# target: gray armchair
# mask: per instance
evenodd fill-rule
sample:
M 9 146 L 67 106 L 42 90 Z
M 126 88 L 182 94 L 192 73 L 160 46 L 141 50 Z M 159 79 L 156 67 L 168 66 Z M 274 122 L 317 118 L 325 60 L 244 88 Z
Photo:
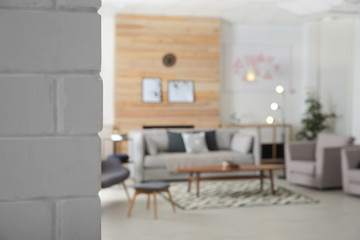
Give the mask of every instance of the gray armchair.
M 122 161 L 126 161 L 128 160 L 128 156 L 123 154 L 119 154 L 117 155 L 113 155 L 109 157 L 105 160 L 101 162 L 101 186 L 102 188 L 106 188 L 121 183 L 123 186 L 128 199 L 130 202 L 130 197 L 125 183 L 123 182 L 129 177 L 130 173 L 128 169 L 122 166 Z
M 348 147 L 343 149 L 341 153 L 342 155 L 342 176 L 343 192 L 351 194 L 360 195 L 360 169 L 358 168 L 360 163 L 360 146 L 356 146 Z
M 323 133 L 318 135 L 317 141 L 311 142 L 296 142 L 287 144 L 285 152 L 286 156 L 286 177 L 289 182 L 321 189 L 328 188 L 342 187 L 341 166 L 341 147 L 352 145 L 354 138 Z

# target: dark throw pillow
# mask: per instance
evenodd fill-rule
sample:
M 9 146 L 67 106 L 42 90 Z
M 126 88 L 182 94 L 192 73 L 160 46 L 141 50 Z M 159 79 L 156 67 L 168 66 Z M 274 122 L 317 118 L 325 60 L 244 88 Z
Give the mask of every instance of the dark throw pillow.
M 357 165 L 357 169 L 360 169 L 360 161 Z
M 218 147 L 216 139 L 216 132 L 214 131 L 208 131 L 206 132 L 205 133 L 205 137 L 208 148 L 211 151 L 217 151 L 219 150 Z
M 181 133 L 179 133 L 171 132 L 167 131 L 167 134 L 169 142 L 169 152 L 185 152 L 185 146 Z

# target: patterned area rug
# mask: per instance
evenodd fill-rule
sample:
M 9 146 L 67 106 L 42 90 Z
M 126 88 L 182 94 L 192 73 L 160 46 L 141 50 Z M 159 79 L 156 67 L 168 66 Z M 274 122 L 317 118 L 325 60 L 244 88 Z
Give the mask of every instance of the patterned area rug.
M 217 208 L 226 208 L 249 207 L 258 206 L 281 205 L 306 204 L 317 204 L 319 201 L 305 195 L 294 192 L 282 187 L 276 187 L 276 195 L 272 195 L 270 185 L 268 182 L 264 181 L 264 191 L 260 192 L 260 185 L 259 181 L 216 181 L 204 182 L 206 181 L 200 183 L 200 197 L 196 199 L 196 190 L 195 183 L 192 184 L 191 192 L 187 193 L 187 182 L 179 182 L 171 183 L 170 191 L 176 206 L 184 210 L 206 209 Z M 168 195 L 162 192 L 161 196 L 168 200 Z

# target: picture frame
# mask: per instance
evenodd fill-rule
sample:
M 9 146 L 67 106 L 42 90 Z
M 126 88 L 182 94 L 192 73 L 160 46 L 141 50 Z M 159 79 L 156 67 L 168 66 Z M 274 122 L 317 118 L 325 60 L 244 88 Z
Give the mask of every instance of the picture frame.
M 190 103 L 195 101 L 194 94 L 194 82 L 189 80 L 173 80 L 168 82 L 168 102 L 175 103 Z
M 162 100 L 162 86 L 161 79 L 159 78 L 149 78 L 147 77 L 142 79 L 142 102 L 147 103 L 160 103 Z

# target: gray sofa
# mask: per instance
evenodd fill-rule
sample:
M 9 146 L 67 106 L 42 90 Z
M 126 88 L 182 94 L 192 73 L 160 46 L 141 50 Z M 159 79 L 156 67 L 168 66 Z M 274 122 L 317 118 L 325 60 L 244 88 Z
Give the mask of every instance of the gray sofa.
M 260 164 L 261 150 L 257 131 L 245 130 L 238 128 L 222 128 L 217 129 L 148 129 L 132 131 L 129 132 L 129 154 L 130 158 L 133 163 L 131 167 L 131 175 L 136 182 L 141 182 L 153 180 L 183 180 L 187 179 L 188 175 L 183 173 L 176 173 L 171 170 L 177 167 L 203 166 L 216 165 L 220 165 L 225 160 L 230 160 L 238 164 Z M 169 152 L 169 143 L 167 131 L 183 133 L 184 132 L 215 131 L 216 141 L 218 147 L 218 151 L 210 151 L 198 153 L 178 152 Z M 241 142 L 233 142 L 233 136 L 245 136 L 251 139 L 251 143 L 245 153 L 238 151 L 237 143 L 242 144 Z M 255 174 L 250 172 L 238 172 L 234 173 L 224 173 L 226 174 L 238 175 Z M 158 151 L 155 152 L 150 149 L 155 143 Z M 213 176 L 222 176 L 225 174 L 207 174 Z

